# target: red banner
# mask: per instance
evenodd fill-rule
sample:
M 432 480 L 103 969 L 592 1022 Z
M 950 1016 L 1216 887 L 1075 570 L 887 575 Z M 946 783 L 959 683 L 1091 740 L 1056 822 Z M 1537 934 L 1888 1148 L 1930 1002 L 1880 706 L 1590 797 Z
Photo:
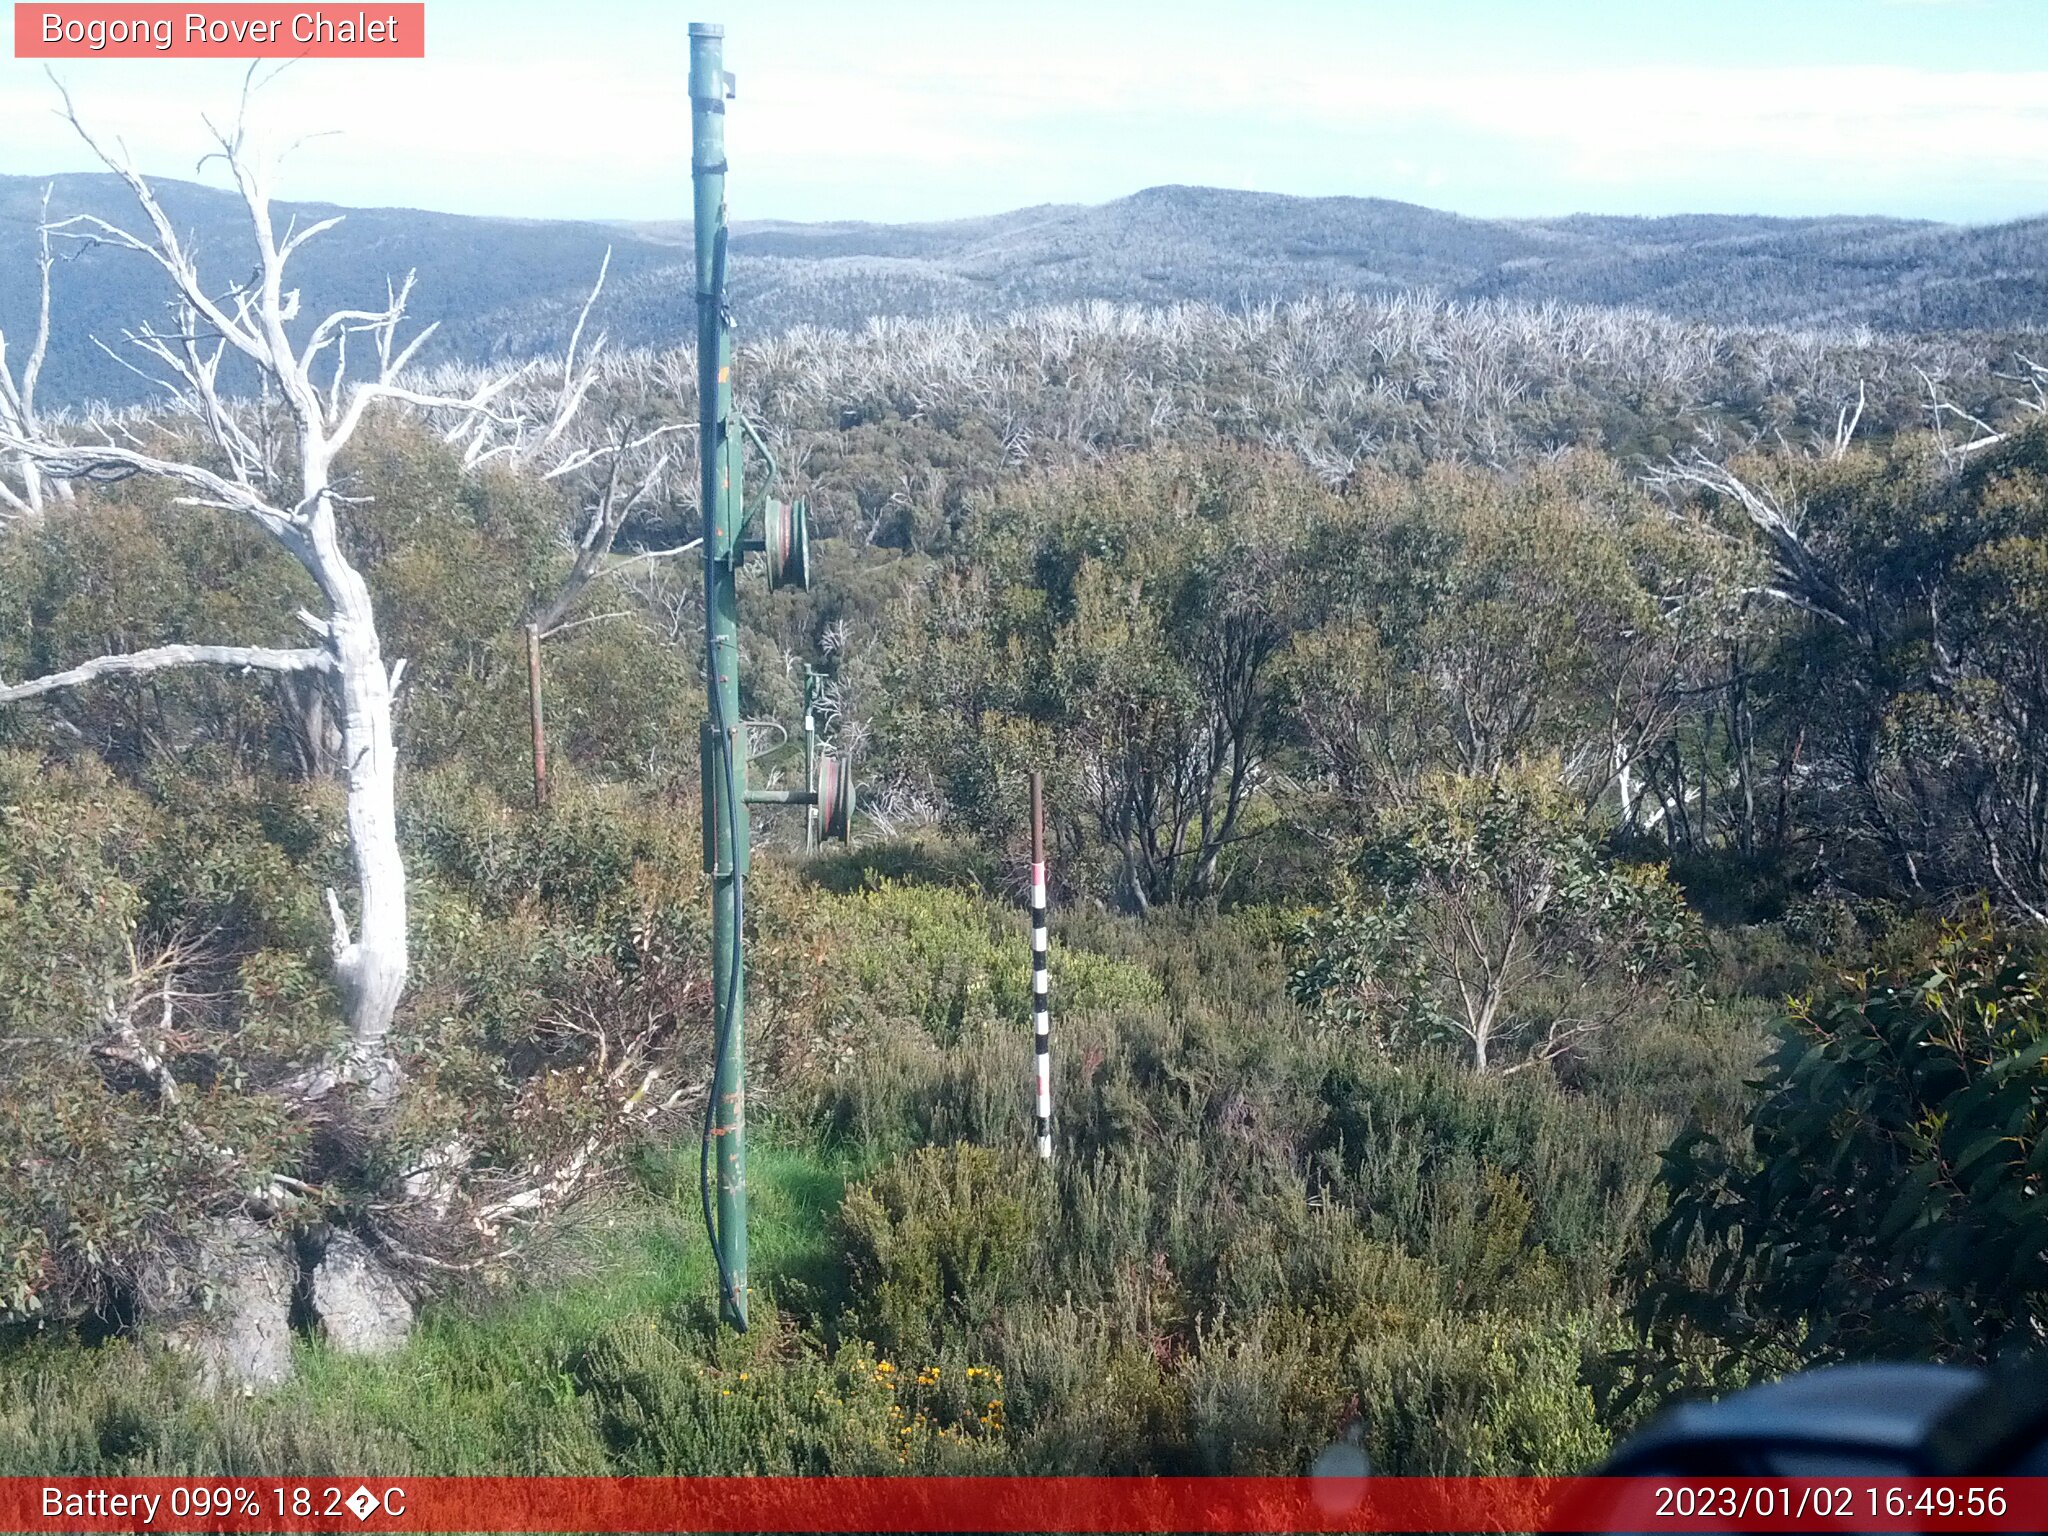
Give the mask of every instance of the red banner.
M 1945 1480 L 1870 1479 L 1156 1478 L 255 1478 L 246 1478 L 0 1479 L 0 1530 L 59 1532 L 1008 1532 L 1440 1532 L 1497 1530 L 1533 1532 L 2048 1531 L 2048 1478 Z
M 268 58 L 325 57 L 424 58 L 425 3 L 375 3 L 366 6 L 253 3 L 197 4 L 21 3 L 14 4 L 14 55 L 19 58 L 115 58 L 202 57 Z

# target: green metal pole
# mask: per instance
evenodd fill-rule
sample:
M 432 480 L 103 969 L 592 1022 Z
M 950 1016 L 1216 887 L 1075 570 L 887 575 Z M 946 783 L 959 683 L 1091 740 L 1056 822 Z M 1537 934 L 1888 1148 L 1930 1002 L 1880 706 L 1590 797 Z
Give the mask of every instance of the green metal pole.
M 721 1262 L 721 1315 L 743 1331 L 747 1323 L 747 1196 L 745 1158 L 744 967 L 741 927 L 743 883 L 748 864 L 748 817 L 744 804 L 745 759 L 740 713 L 736 600 L 742 509 L 734 492 L 735 445 L 731 437 L 731 335 L 726 313 L 725 103 L 730 85 L 723 67 L 723 26 L 691 23 L 691 84 L 701 483 L 707 629 L 707 688 L 710 716 L 704 741 L 706 848 L 712 866 L 716 1059 L 712 1084 L 717 1245 Z

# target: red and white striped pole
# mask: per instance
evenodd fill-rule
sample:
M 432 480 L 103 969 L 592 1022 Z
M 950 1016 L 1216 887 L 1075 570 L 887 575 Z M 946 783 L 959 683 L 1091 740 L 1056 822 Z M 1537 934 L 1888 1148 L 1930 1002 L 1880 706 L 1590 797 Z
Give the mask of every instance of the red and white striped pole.
M 1041 773 L 1030 774 L 1031 824 L 1031 879 L 1032 969 L 1034 1022 L 1035 1104 L 1037 1151 L 1042 1160 L 1050 1161 L 1052 1149 L 1050 1129 L 1051 1103 L 1048 946 L 1047 923 L 1047 871 L 1044 842 L 1043 789 Z

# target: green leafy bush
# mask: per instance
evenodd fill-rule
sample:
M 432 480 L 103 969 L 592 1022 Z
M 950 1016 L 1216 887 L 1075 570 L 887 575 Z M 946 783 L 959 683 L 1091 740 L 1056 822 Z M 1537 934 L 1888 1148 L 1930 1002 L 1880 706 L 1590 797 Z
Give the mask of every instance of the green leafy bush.
M 1647 1320 L 1665 1330 L 1693 1328 L 1743 1354 L 1777 1343 L 1806 1358 L 1824 1360 L 1895 1355 L 1973 1359 L 2033 1344 L 2048 1292 L 2042 1276 L 2048 1224 L 2040 1189 L 2048 1157 L 2048 1009 L 2032 953 L 1985 924 L 1951 926 L 1934 952 L 1909 969 L 1858 975 L 1791 1009 L 1765 1073 L 1747 1147 L 1693 1129 L 1667 1151 L 1665 1177 L 1672 1205 L 1657 1234 L 1665 1276 L 1644 1307 Z
M 259 944 L 292 934 L 292 906 L 277 909 L 274 877 L 285 856 L 249 821 L 196 805 L 194 820 L 235 829 L 193 860 L 162 810 L 90 761 L 57 769 L 22 754 L 0 754 L 0 1032 L 9 1066 L 0 1102 L 0 1316 L 114 1314 L 143 1266 L 203 1220 L 235 1209 L 296 1163 L 304 1136 L 280 1102 L 255 1089 L 322 1051 L 333 1029 L 323 986 Z
M 1358 845 L 1334 910 L 1308 921 L 1296 940 L 1302 959 L 1292 981 L 1297 996 L 1345 1022 L 1363 1025 L 1394 1049 L 1455 1040 L 1480 1072 L 1556 1057 L 1633 1012 L 1680 968 L 1692 927 L 1682 899 L 1661 866 L 1617 864 L 1606 856 L 1582 810 L 1552 767 L 1539 763 L 1476 775 L 1427 777 L 1414 797 L 1385 806 L 1373 833 Z

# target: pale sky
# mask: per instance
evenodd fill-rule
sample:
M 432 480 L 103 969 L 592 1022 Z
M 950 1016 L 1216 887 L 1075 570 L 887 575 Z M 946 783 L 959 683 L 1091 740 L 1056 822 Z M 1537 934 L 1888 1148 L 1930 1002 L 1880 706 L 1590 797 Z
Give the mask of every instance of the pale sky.
M 2048 212 L 2048 0 L 1021 0 L 759 0 L 696 12 L 675 0 L 428 0 L 425 61 L 301 61 L 265 93 L 267 131 L 280 143 L 311 134 L 279 172 L 281 197 L 530 217 L 671 218 L 688 215 L 687 21 L 722 20 L 739 93 L 729 110 L 730 198 L 735 218 L 934 220 L 1046 202 L 1099 202 L 1169 181 L 1289 193 L 1384 196 L 1481 216 L 1669 212 L 1880 213 L 1982 222 Z M 188 177 L 206 144 L 199 114 L 230 112 L 244 65 L 175 59 L 59 63 L 89 122 L 127 141 L 145 172 Z M 12 38 L 0 64 L 0 174 L 88 169 L 37 62 L 12 58 Z

